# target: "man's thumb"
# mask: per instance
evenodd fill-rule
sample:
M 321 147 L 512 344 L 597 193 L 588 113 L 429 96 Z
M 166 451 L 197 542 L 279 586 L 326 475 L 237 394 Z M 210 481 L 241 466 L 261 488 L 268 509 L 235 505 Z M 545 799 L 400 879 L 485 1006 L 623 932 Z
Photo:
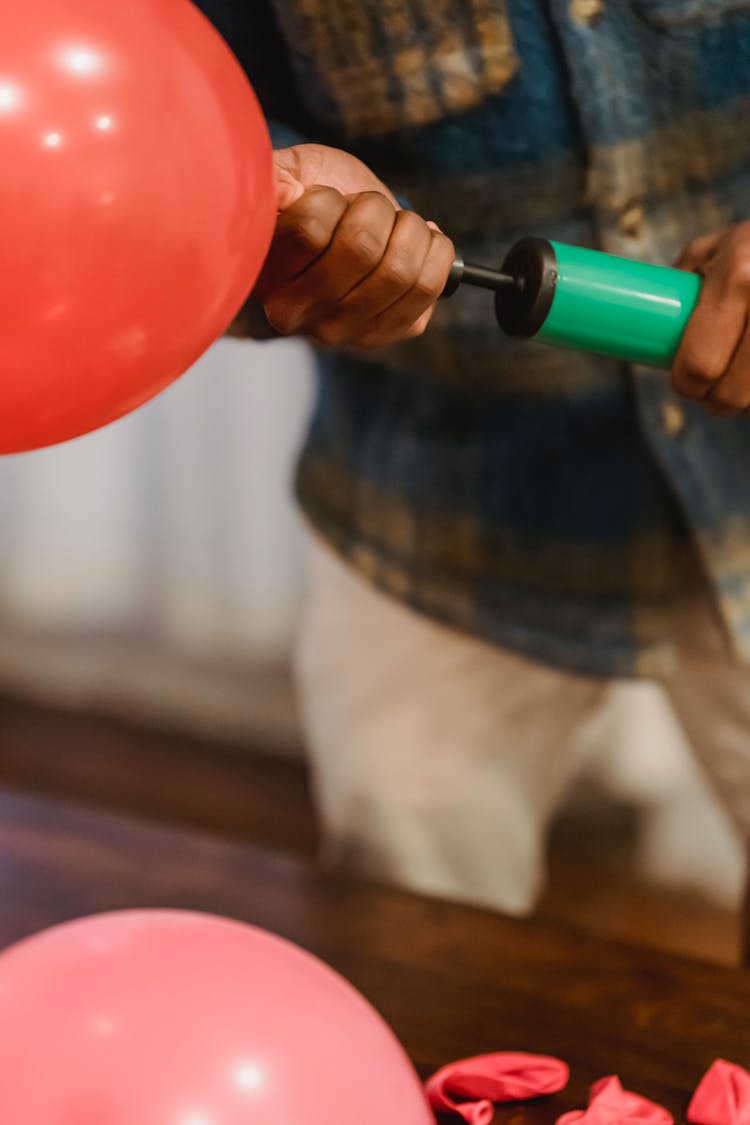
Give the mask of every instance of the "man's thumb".
M 299 157 L 294 148 L 288 148 L 274 151 L 275 182 L 276 188 L 276 203 L 278 211 L 285 211 L 304 194 L 305 186 L 300 178 L 300 166 Z

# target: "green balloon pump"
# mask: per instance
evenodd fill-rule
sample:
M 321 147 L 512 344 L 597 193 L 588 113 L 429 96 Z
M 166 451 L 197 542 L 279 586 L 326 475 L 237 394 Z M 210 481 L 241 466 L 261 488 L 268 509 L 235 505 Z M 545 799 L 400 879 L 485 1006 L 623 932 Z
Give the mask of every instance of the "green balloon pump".
M 513 246 L 499 271 L 465 263 L 457 257 L 443 296 L 451 296 L 463 283 L 495 291 L 495 308 L 498 324 L 508 335 L 533 338 L 547 344 L 616 357 L 624 361 L 662 369 L 670 368 L 688 321 L 698 301 L 702 280 L 697 274 L 631 260 L 592 250 L 532 237 L 522 239 Z

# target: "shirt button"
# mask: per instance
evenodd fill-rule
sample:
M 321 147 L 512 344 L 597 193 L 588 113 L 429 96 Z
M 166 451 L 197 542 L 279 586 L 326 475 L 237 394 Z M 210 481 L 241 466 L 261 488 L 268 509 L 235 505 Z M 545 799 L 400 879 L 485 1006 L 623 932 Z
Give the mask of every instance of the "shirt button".
M 574 23 L 591 26 L 601 17 L 604 11 L 604 0 L 570 0 L 570 16 Z
M 629 237 L 634 238 L 638 236 L 642 231 L 645 215 L 644 207 L 639 203 L 633 203 L 626 208 L 620 216 L 618 224 L 621 233 Z
M 662 406 L 662 422 L 665 433 L 671 437 L 675 437 L 683 431 L 685 424 L 685 415 L 683 409 L 675 402 L 671 400 L 666 400 Z

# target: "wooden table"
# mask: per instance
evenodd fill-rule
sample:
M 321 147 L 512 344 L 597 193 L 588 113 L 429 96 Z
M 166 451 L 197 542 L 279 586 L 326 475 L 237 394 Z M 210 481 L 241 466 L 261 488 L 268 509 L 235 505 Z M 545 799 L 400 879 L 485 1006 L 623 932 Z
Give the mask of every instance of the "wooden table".
M 549 923 L 507 920 L 492 914 L 326 877 L 299 861 L 203 835 L 173 830 L 0 791 L 0 945 L 44 927 L 88 913 L 126 907 L 163 906 L 206 910 L 246 920 L 290 938 L 324 958 L 346 976 L 375 1004 L 394 1028 L 423 1076 L 450 1060 L 480 1052 L 510 1049 L 556 1054 L 570 1062 L 572 1075 L 568 1089 L 559 1097 L 498 1111 L 497 1123 L 550 1125 L 563 1110 L 583 1105 L 592 1080 L 617 1072 L 625 1085 L 661 1102 L 682 1122 L 689 1094 L 711 1061 L 718 1055 L 750 1066 L 750 970 L 719 968 L 609 942 L 595 941 Z

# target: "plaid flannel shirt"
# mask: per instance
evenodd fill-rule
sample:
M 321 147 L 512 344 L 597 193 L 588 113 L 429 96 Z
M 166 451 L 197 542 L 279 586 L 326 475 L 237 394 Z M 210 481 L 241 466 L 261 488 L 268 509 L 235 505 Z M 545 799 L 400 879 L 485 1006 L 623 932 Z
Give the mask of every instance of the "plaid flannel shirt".
M 441 304 L 425 337 L 376 353 L 321 352 L 319 397 L 298 470 L 298 494 L 308 519 L 367 579 L 424 614 L 532 658 L 594 676 L 668 675 L 673 658 L 672 613 L 698 558 L 740 658 L 750 659 L 750 418 L 719 419 L 673 397 L 666 374 L 502 338 L 487 294 L 466 291 Z M 750 0 L 272 0 L 202 0 L 201 5 L 235 47 L 271 117 L 310 139 L 337 145 L 360 156 L 419 212 L 440 224 L 468 257 L 494 265 L 517 236 L 532 233 L 666 264 L 696 235 L 750 217 Z

